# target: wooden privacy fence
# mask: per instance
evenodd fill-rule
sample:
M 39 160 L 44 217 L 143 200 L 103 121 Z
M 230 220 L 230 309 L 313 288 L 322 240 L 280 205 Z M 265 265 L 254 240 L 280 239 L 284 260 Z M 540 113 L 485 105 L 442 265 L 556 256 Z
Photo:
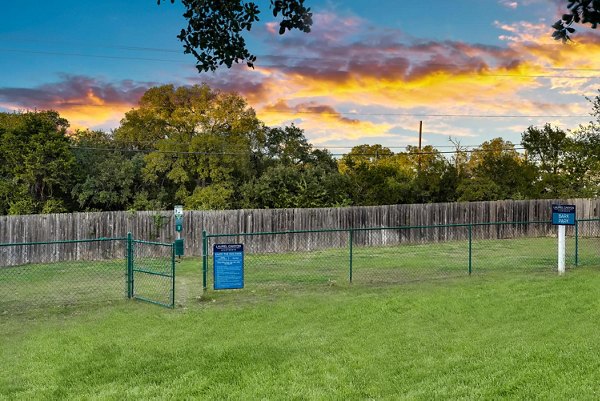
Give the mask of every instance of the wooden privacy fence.
M 573 204 L 577 205 L 577 219 L 599 218 L 600 214 L 600 199 L 569 199 L 565 200 L 540 200 L 423 204 L 336 208 L 211 211 L 185 211 L 182 236 L 185 240 L 185 255 L 199 257 L 202 253 L 202 230 L 212 234 L 224 234 L 380 227 L 425 226 L 456 224 L 543 221 L 551 221 L 551 207 L 553 203 Z M 130 231 L 136 238 L 169 243 L 176 239 L 173 211 L 145 211 L 141 212 L 108 212 L 15 216 L 0 216 L 0 243 L 38 242 L 123 237 Z M 382 230 L 363 232 L 355 238 L 357 245 L 379 244 L 387 245 L 405 242 L 435 242 L 466 239 L 467 231 L 445 227 L 420 230 L 414 229 L 405 232 Z M 478 239 L 549 236 L 555 234 L 550 224 L 532 225 L 493 225 L 477 227 L 475 233 Z M 303 249 L 310 244 L 318 244 L 329 247 L 344 246 L 346 238 L 338 232 L 310 234 L 300 241 L 280 238 L 276 248 L 280 253 Z M 274 249 L 271 236 L 256 236 L 251 239 L 254 250 Z M 28 258 L 31 262 L 44 262 L 52 256 L 30 254 Z M 77 258 L 82 250 L 61 249 L 70 257 Z M 109 250 L 102 252 L 95 249 L 95 253 L 107 257 L 116 253 Z M 588 227 L 595 232 L 596 228 L 585 224 L 582 228 Z M 232 242 L 242 238 L 231 237 Z

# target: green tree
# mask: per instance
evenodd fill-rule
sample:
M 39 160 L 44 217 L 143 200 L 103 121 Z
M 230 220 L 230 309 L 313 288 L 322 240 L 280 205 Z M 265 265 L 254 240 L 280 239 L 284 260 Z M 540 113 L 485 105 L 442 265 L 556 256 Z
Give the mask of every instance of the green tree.
M 555 40 L 561 40 L 564 42 L 570 40 L 570 35 L 574 33 L 575 29 L 571 26 L 575 23 L 582 24 L 590 24 L 591 29 L 596 29 L 600 21 L 600 1 L 596 0 L 565 0 L 568 11 L 552 26 L 554 29 L 553 36 Z
M 572 140 L 565 155 L 564 168 L 567 175 L 570 191 L 577 196 L 590 197 L 595 197 L 600 195 L 600 95 L 588 100 L 592 103 L 592 115 L 597 119 L 573 131 Z
M 408 146 L 405 152 L 394 153 L 381 145 L 361 145 L 354 148 L 340 160 L 339 167 L 342 172 L 349 177 L 352 183 L 353 203 L 360 205 L 373 205 L 407 203 L 423 203 L 455 200 L 458 176 L 457 171 L 446 158 L 430 145 L 424 147 L 420 150 L 414 146 Z
M 456 192 L 459 180 L 459 174 L 457 168 L 437 150 L 430 145 L 427 145 L 420 150 L 414 146 L 407 146 L 408 161 L 416 173 L 412 178 L 410 203 L 416 203 L 447 202 L 456 200 L 457 195 Z
M 187 28 L 182 29 L 178 37 L 184 43 L 184 53 L 193 55 L 197 61 L 196 66 L 199 72 L 216 70 L 218 66 L 224 64 L 229 68 L 235 63 L 245 62 L 249 67 L 253 67 L 257 57 L 249 52 L 243 35 L 244 31 L 250 31 L 254 23 L 259 21 L 260 10 L 255 2 L 242 0 L 181 0 L 186 9 L 183 15 L 188 22 Z M 310 9 L 304 5 L 304 0 L 270 0 L 270 7 L 274 17 L 282 16 L 279 29 L 279 34 L 283 34 L 287 31 L 295 29 L 305 32 L 310 32 L 312 21 L 312 14 Z M 157 0 L 159 6 L 162 0 Z
M 281 163 L 285 165 L 308 163 L 316 160 L 313 150 L 312 145 L 308 143 L 303 130 L 293 125 L 280 128 L 268 128 L 266 132 L 264 155 L 266 159 L 273 163 Z
M 367 206 L 376 205 L 404 203 L 410 200 L 411 190 L 411 183 L 416 175 L 416 170 L 410 159 L 411 157 L 404 153 L 394 154 L 390 149 L 379 144 L 373 145 L 361 145 L 353 147 L 349 153 L 343 156 L 339 162 L 339 171 L 349 179 L 351 197 L 353 205 L 363 205 Z
M 147 198 L 148 192 L 142 180 L 142 170 L 145 164 L 143 154 L 138 152 L 129 152 L 120 150 L 110 134 L 100 131 L 91 131 L 76 131 L 72 136 L 76 161 L 76 182 L 72 189 L 72 195 L 77 202 L 79 210 L 92 211 L 125 210 L 135 209 L 136 199 L 141 200 Z M 142 209 L 160 209 L 162 205 L 158 203 L 146 202 Z
M 73 176 L 74 158 L 66 132 L 69 123 L 53 111 L 44 111 L 8 114 L 0 112 L 0 213 L 21 214 L 66 212 L 72 207 L 69 191 Z
M 274 208 L 291 207 L 317 207 L 349 205 L 348 184 L 347 179 L 338 172 L 337 163 L 328 151 L 313 149 L 312 145 L 307 141 L 302 130 L 293 125 L 288 127 L 278 128 L 267 128 L 264 148 L 255 154 L 259 167 L 257 176 L 243 187 L 242 207 Z
M 346 206 L 350 204 L 350 199 L 347 190 L 347 180 L 340 174 L 334 171 L 329 171 L 321 166 L 308 165 L 293 165 L 277 164 L 269 168 L 259 177 L 244 187 L 244 207 L 259 208 L 298 208 Z
M 526 151 L 528 159 L 538 167 L 539 171 L 539 176 L 537 184 L 539 188 L 540 197 L 557 198 L 570 193 L 568 186 L 569 177 L 565 173 L 567 155 L 573 148 L 573 142 L 572 138 L 568 137 L 566 132 L 557 127 L 553 127 L 548 123 L 541 128 L 530 126 L 522 135 L 522 144 Z
M 588 126 L 582 127 L 573 133 L 573 136 L 565 153 L 563 175 L 566 181 L 560 197 L 595 197 L 600 195 L 600 131 L 594 129 L 592 124 Z
M 475 176 L 461 182 L 458 188 L 459 197 L 458 200 L 462 202 L 467 201 L 491 201 L 505 198 L 505 193 L 501 187 L 488 177 L 481 177 Z
M 161 189 L 156 198 L 162 204 L 169 205 L 181 201 L 188 207 L 230 208 L 235 205 L 240 185 L 255 176 L 253 169 L 253 154 L 264 145 L 264 128 L 244 99 L 236 94 L 213 91 L 207 85 L 175 88 L 171 85 L 149 89 L 142 97 L 139 108 L 127 112 L 115 134 L 116 142 L 139 148 L 143 147 L 152 149 L 145 158 L 144 176 L 147 182 Z
M 513 144 L 500 138 L 485 142 L 472 153 L 467 165 L 468 176 L 462 179 L 458 187 L 459 201 L 478 201 L 508 199 L 522 199 L 531 197 L 534 192 L 533 186 L 537 173 L 533 165 L 527 162 L 526 158 L 517 152 Z
M 365 144 L 363 145 L 354 146 L 349 153 L 344 155 L 339 162 L 339 170 L 344 174 L 350 171 L 362 168 L 368 168 L 380 163 L 383 160 L 390 160 L 389 158 L 395 154 L 390 149 L 379 144 L 370 145 Z

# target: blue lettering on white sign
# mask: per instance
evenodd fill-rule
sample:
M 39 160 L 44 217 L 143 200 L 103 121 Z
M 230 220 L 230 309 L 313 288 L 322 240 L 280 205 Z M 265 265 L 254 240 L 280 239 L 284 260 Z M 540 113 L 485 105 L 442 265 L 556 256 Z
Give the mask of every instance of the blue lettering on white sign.
M 215 244 L 213 247 L 213 260 L 214 290 L 231 289 L 240 289 L 244 287 L 244 253 L 243 244 Z

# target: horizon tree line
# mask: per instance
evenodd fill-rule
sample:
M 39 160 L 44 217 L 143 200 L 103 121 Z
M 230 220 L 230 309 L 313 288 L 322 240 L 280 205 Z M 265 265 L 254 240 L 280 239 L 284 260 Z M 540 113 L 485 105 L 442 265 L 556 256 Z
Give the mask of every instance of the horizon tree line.
M 118 128 L 111 132 L 88 130 L 68 131 L 69 122 L 54 111 L 0 113 L 0 214 L 23 214 L 127 210 L 164 210 L 181 203 L 188 209 L 285 208 L 325 207 L 514 199 L 594 197 L 600 193 L 600 95 L 590 99 L 594 121 L 568 132 L 548 124 L 541 127 L 530 127 L 522 133 L 520 152 L 514 144 L 501 138 L 490 139 L 471 151 L 456 143 L 450 158 L 432 146 L 407 146 L 405 151 L 395 152 L 379 144 L 358 145 L 338 159 L 328 151 L 314 148 L 298 126 L 268 127 L 256 117 L 254 111 L 239 94 L 214 91 L 206 85 L 177 88 L 167 85 L 149 89 L 142 97 L 138 107 L 126 113 Z

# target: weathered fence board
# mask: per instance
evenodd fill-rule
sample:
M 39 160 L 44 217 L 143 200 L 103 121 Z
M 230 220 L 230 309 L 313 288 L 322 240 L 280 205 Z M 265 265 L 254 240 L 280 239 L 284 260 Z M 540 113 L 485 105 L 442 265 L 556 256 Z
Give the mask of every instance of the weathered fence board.
M 577 205 L 577 219 L 600 218 L 600 199 L 572 199 L 568 200 L 541 200 L 422 204 L 337 208 L 212 211 L 187 211 L 184 216 L 185 255 L 200 255 L 202 246 L 202 230 L 212 233 L 262 232 L 379 227 L 418 226 L 516 221 L 549 221 L 551 217 L 551 204 L 560 202 Z M 0 243 L 11 243 L 125 237 L 127 232 L 132 232 L 135 238 L 171 243 L 175 238 L 173 211 L 145 211 L 141 212 L 117 212 L 83 213 L 19 216 L 0 216 Z M 466 239 L 467 230 L 438 228 L 426 230 L 412 230 L 408 232 L 389 232 L 375 231 L 357 235 L 355 244 L 360 245 L 426 241 L 442 241 Z M 313 247 L 320 243 L 329 246 L 345 246 L 346 238 L 340 233 L 320 233 L 313 238 L 298 240 L 268 236 L 261 236 L 243 239 L 252 243 L 254 249 L 286 251 L 301 250 L 307 246 Z M 526 226 L 511 225 L 507 226 L 487 226 L 474 228 L 474 235 L 479 239 L 507 238 L 521 236 L 539 236 L 552 235 L 552 228 L 548 225 Z M 77 255 L 79 250 L 64 251 Z M 230 239 L 241 242 L 241 238 L 234 237 Z M 33 260 L 44 260 L 39 256 Z

